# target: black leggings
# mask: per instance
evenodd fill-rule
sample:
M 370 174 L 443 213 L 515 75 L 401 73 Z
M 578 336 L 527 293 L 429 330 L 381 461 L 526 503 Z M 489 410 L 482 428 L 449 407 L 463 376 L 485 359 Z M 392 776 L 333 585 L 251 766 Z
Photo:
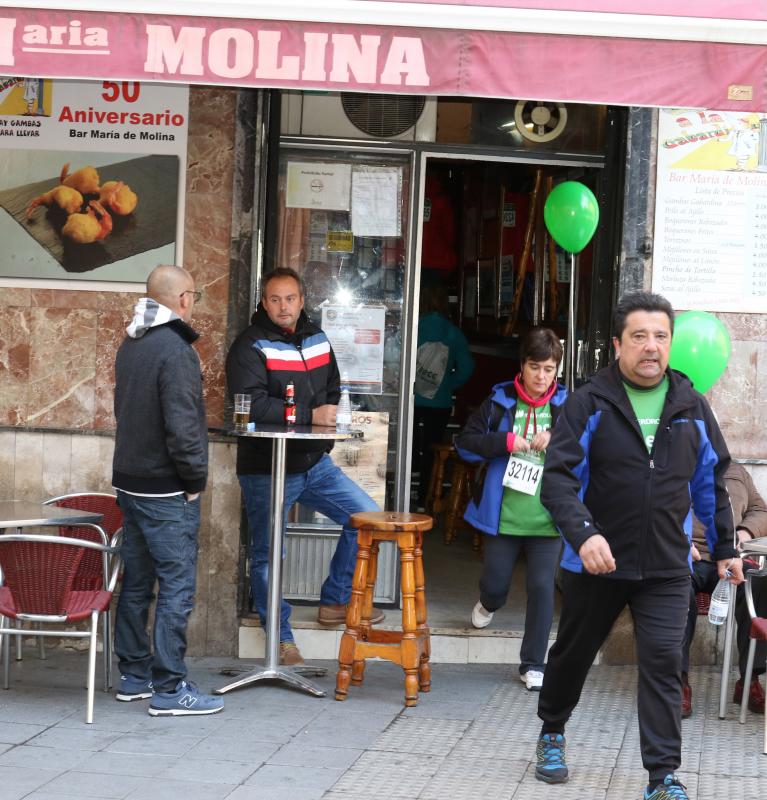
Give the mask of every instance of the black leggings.
M 561 549 L 560 536 L 542 537 L 497 534 L 493 536 L 485 535 L 483 567 L 480 583 L 480 601 L 486 610 L 495 611 L 505 605 L 510 587 L 513 569 L 520 553 L 525 552 L 527 563 L 527 599 L 524 636 L 521 647 L 520 673 L 524 675 L 530 668 L 543 672 L 554 609 L 555 577 Z

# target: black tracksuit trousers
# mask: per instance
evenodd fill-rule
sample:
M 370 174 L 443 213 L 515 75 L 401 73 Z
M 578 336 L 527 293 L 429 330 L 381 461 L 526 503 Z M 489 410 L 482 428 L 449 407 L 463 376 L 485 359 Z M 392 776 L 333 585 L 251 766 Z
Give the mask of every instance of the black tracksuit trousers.
M 682 650 L 690 592 L 690 576 L 637 580 L 616 579 L 562 570 L 562 610 L 556 642 L 550 650 L 537 712 L 543 722 L 543 732 L 564 732 L 565 725 L 579 700 L 588 671 L 616 619 L 626 605 L 630 608 L 634 622 L 638 663 L 638 712 L 642 758 L 651 781 L 661 779 L 678 768 L 681 761 L 681 668 Z

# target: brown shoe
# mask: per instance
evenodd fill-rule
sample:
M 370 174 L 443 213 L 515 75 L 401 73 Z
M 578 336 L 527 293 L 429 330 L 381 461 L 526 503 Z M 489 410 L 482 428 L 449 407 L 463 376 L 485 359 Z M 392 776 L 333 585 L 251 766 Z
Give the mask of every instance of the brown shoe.
M 317 621 L 322 625 L 335 626 L 345 624 L 348 605 L 332 605 L 328 604 L 319 606 Z M 385 619 L 385 613 L 380 609 L 373 606 L 371 620 L 371 624 L 378 624 Z
M 292 642 L 280 642 L 280 665 L 287 666 L 301 666 L 305 664 L 304 660 L 296 644 Z
M 749 689 L 749 694 L 747 706 L 752 713 L 765 714 L 765 695 L 757 676 L 751 682 Z M 742 697 L 744 679 L 739 679 L 735 685 L 733 698 L 733 702 L 740 704 Z
M 681 714 L 682 718 L 686 718 L 692 716 L 692 695 L 691 688 L 687 680 L 683 678 Z

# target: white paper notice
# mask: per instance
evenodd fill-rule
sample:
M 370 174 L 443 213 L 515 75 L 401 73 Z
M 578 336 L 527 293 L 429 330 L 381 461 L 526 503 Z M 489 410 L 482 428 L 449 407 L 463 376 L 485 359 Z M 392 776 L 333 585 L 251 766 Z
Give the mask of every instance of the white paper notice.
M 361 411 L 352 413 L 352 428 L 363 432 L 362 439 L 352 439 L 337 443 L 330 455 L 332 459 L 342 470 L 345 474 L 359 486 L 383 509 L 386 504 L 386 479 L 389 424 L 389 412 Z
M 351 165 L 336 163 L 302 162 L 287 162 L 286 208 L 305 208 L 323 210 L 335 210 L 348 211 L 350 207 Z
M 396 237 L 401 235 L 400 224 L 399 189 L 400 169 L 396 167 L 367 167 L 353 170 L 352 181 L 352 230 L 355 237 Z
M 354 307 L 326 305 L 322 307 L 322 328 L 329 339 L 336 357 L 340 373 L 347 376 L 350 389 L 354 393 L 373 394 L 382 394 L 385 322 L 385 308 L 364 306 Z
M 676 109 L 662 109 L 659 115 L 655 236 L 652 289 L 666 297 L 677 309 L 756 313 L 767 312 L 767 165 L 760 157 L 767 153 L 767 122 L 760 121 L 760 114 Z

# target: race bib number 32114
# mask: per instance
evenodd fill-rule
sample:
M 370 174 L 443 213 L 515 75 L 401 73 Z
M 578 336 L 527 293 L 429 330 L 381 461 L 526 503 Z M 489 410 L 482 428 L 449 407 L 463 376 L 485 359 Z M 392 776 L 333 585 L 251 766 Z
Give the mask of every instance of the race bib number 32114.
M 543 461 L 535 457 L 512 453 L 509 458 L 503 480 L 503 486 L 529 495 L 535 495 L 541 482 L 543 471 Z

